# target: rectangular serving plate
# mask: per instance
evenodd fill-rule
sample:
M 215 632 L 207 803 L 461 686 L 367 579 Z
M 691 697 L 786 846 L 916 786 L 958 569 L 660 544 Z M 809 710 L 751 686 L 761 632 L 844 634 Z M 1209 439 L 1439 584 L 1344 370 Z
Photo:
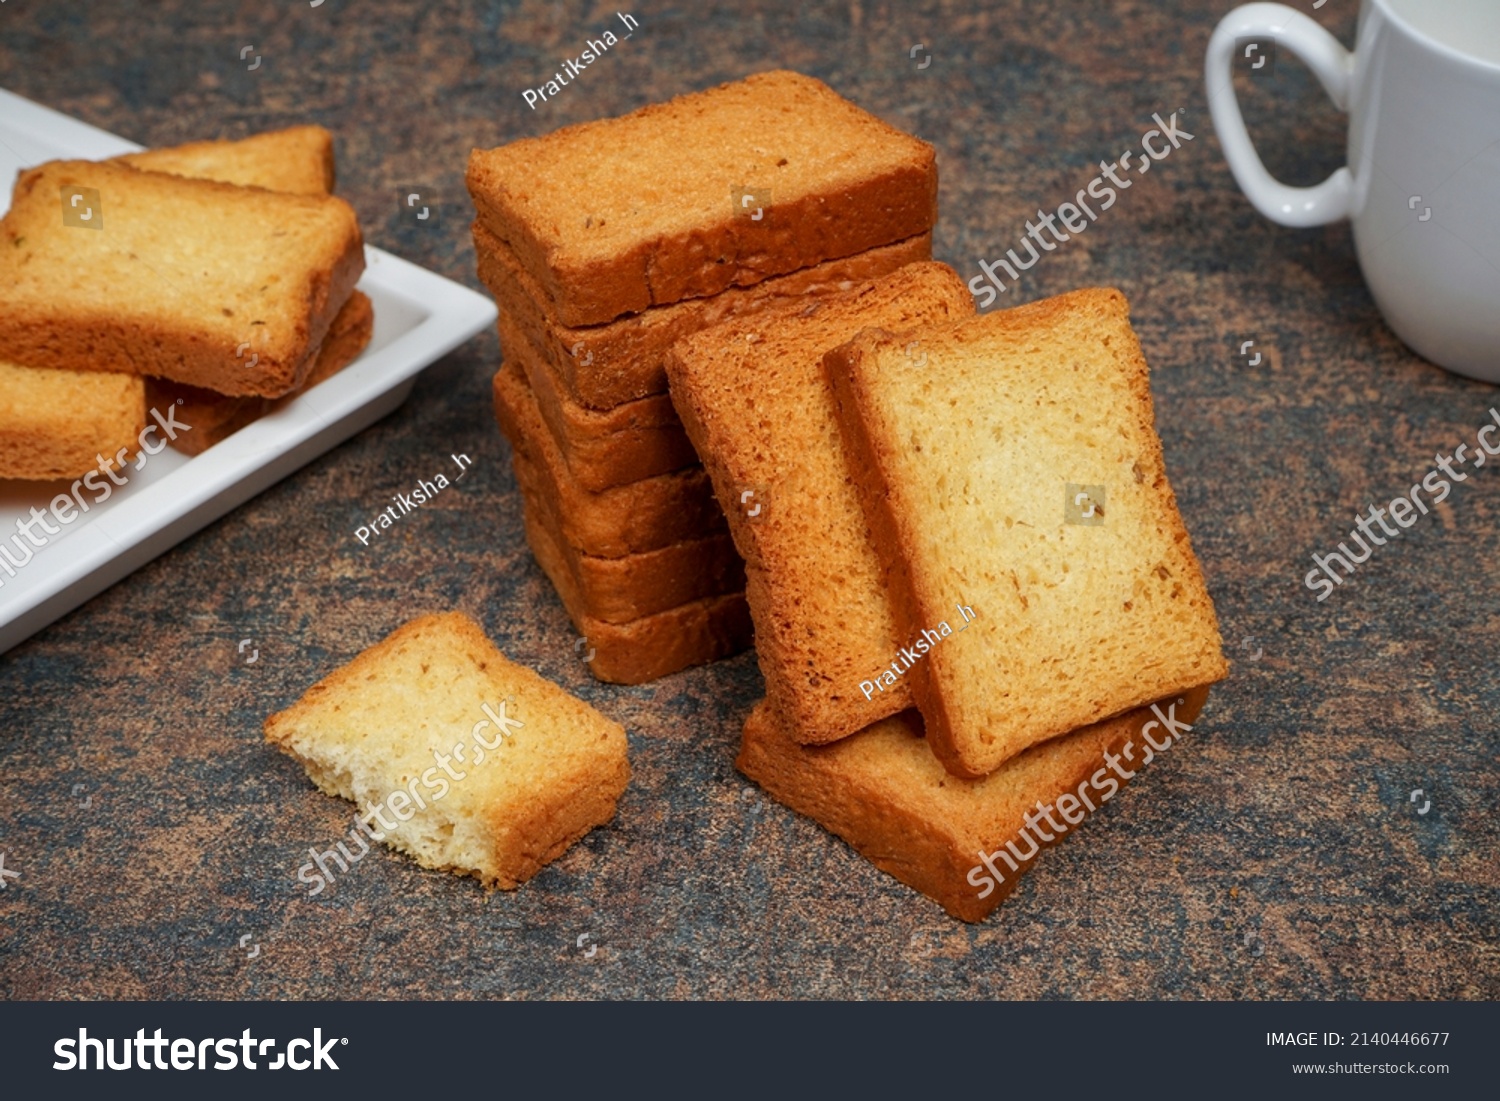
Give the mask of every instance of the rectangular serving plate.
M 127 468 L 128 482 L 65 526 L 47 517 L 59 534 L 47 536 L 39 526 L 32 529 L 48 541 L 12 576 L 0 570 L 0 653 L 4 652 L 244 502 L 399 407 L 411 391 L 419 372 L 496 321 L 497 310 L 489 298 L 383 251 L 366 246 L 366 269 L 358 286 L 374 303 L 374 332 L 366 351 L 345 369 L 194 458 L 168 448 Z M 0 89 L 0 216 L 8 209 L 14 178 L 20 170 L 55 158 L 100 159 L 138 150 L 140 146 Z M 0 539 L 8 539 L 33 508 L 46 512 L 54 497 L 69 492 L 73 480 L 47 483 L 0 479 Z

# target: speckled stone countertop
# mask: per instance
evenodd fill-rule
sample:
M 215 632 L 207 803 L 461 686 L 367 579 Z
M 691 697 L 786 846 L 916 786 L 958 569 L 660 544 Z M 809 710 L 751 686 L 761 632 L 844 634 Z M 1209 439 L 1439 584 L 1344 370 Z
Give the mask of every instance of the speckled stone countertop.
M 339 191 L 357 207 L 370 242 L 478 289 L 462 177 L 468 150 L 616 113 L 773 66 L 801 69 L 938 148 L 943 191 L 934 251 L 967 278 L 1017 240 L 1038 208 L 1055 209 L 1172 110 L 1191 135 L 1080 236 L 1025 272 L 1015 302 L 1099 283 L 1124 289 L 1146 351 L 1169 472 L 1218 608 L 1233 669 L 1186 742 L 1049 854 L 989 922 L 967 927 L 866 862 L 829 833 L 764 798 L 732 768 L 740 723 L 762 688 L 752 654 L 633 689 L 596 684 L 576 657 L 563 609 L 525 548 L 507 450 L 490 413 L 497 340 L 489 331 L 427 369 L 405 406 L 0 658 L 0 851 L 11 877 L 0 894 L 0 997 L 23 998 L 1500 998 L 1496 647 L 1500 645 L 1500 470 L 1482 469 L 1321 605 L 1301 583 L 1311 555 L 1343 539 L 1356 511 L 1399 494 L 1485 422 L 1500 390 L 1448 375 L 1407 351 L 1383 324 L 1356 267 L 1348 225 L 1294 232 L 1263 221 L 1233 185 L 1208 116 L 1201 75 L 1206 40 L 1228 0 L 959 4 L 720 3 L 629 8 L 640 27 L 548 101 L 530 110 L 522 97 L 617 19 L 615 6 L 372 2 L 72 4 L 11 0 L 0 11 L 0 83 L 19 94 L 145 144 L 169 144 L 314 120 L 337 134 Z M 516 893 L 492 892 L 379 849 L 315 900 L 294 882 L 301 855 L 346 833 L 351 813 L 261 739 L 260 723 L 332 668 L 418 613 L 456 608 L 476 616 L 505 652 L 588 699 L 628 727 L 634 778 L 615 818 Z M 1271 79 L 1245 89 L 1247 116 L 1270 168 L 1289 183 L 1314 183 L 1342 162 L 1343 120 L 1303 69 L 1284 58 Z M 366 547 L 352 533 L 396 491 L 442 467 L 456 448 L 476 460 L 470 477 Z M 398 223 L 396 191 L 416 182 L 441 208 L 435 226 Z M 1310 15 L 1352 43 L 1356 4 L 1337 0 Z

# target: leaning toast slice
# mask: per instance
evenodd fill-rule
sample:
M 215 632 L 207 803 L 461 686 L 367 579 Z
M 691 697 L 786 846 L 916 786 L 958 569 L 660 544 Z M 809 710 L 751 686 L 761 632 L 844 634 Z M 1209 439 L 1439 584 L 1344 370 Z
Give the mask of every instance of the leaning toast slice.
M 790 303 L 713 327 L 674 346 L 666 361 L 673 399 L 709 474 L 737 545 L 747 564 L 747 595 L 756 625 L 757 655 L 772 705 L 787 713 L 795 738 L 811 743 L 832 742 L 913 704 L 906 684 L 877 685 L 878 676 L 913 639 L 902 633 L 891 611 L 880 560 L 871 542 L 822 367 L 822 354 L 870 326 L 903 329 L 954 321 L 973 314 L 973 300 L 958 275 L 947 265 L 923 261 L 838 294 Z
M 972 778 L 984 775 L 1029 746 L 1142 704 L 1220 679 L 1227 671 L 1214 610 L 1167 479 L 1154 423 L 1147 368 L 1122 293 L 1089 289 L 937 329 L 895 336 L 868 332 L 825 357 L 854 473 L 879 552 L 891 573 L 893 602 L 904 633 L 932 639 L 928 653 L 899 671 L 911 682 L 933 749 L 951 773 Z

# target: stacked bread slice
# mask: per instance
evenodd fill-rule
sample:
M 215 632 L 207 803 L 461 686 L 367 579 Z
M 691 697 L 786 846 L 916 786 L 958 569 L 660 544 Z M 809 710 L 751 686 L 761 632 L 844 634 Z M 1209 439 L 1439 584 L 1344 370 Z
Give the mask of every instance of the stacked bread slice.
M 716 324 L 759 316 L 790 300 L 810 303 L 930 256 L 930 231 L 936 218 L 936 168 L 932 148 L 862 111 L 811 77 L 771 71 L 622 116 L 472 153 L 466 179 L 477 210 L 473 233 L 480 275 L 499 303 L 503 363 L 493 382 L 497 417 L 512 445 L 528 541 L 582 637 L 574 643 L 599 679 L 634 684 L 737 652 L 751 639 L 744 573 L 722 509 L 754 515 L 762 505 L 752 485 L 722 507 L 669 397 L 665 360 L 672 344 Z
M 1167 481 L 1154 423 L 1146 366 L 1119 291 L 1086 291 L 979 318 L 957 275 L 941 264 L 916 264 L 803 309 L 782 309 L 717 326 L 676 344 L 667 361 L 673 399 L 726 507 L 753 483 L 767 500 L 761 517 L 728 512 L 731 534 L 747 562 L 749 598 L 767 697 L 745 724 L 738 767 L 773 795 L 842 836 L 877 864 L 966 920 L 980 920 L 1007 895 L 1042 847 L 1059 839 L 1190 728 L 1212 683 L 1226 671 L 1213 609 Z
M 0 279 L 8 288 L 0 320 L 0 478 L 65 479 L 123 464 L 155 422 L 172 426 L 162 438 L 194 455 L 355 359 L 371 338 L 374 318 L 368 298 L 353 289 L 365 265 L 361 234 L 351 206 L 330 194 L 334 176 L 332 138 L 322 127 L 302 126 L 235 141 L 215 141 L 132 154 L 104 162 L 57 161 L 20 173 L 0 233 Z

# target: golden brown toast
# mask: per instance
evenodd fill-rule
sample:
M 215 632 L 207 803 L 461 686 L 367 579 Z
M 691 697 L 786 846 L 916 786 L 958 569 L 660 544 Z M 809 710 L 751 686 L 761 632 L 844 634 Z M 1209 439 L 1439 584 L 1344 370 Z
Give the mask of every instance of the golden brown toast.
M 972 316 L 974 302 L 959 276 L 946 265 L 924 261 L 837 294 L 795 301 L 711 328 L 676 344 L 666 359 L 673 399 L 710 475 L 737 546 L 747 563 L 747 594 L 755 624 L 757 655 L 772 705 L 787 714 L 796 737 L 818 744 L 847 736 L 913 703 L 904 683 L 885 691 L 863 690 L 914 638 L 901 632 L 889 604 L 881 561 L 871 543 L 822 366 L 822 354 L 870 326 L 904 329 Z
M 349 296 L 364 267 L 361 234 L 352 208 L 338 198 L 287 194 L 147 171 L 114 162 L 55 161 L 21 173 L 0 231 L 0 284 L 7 286 L 6 307 L 0 314 L 0 357 L 29 366 L 118 372 L 162 377 L 232 395 L 281 396 L 304 382 L 333 318 Z
M 1146 363 L 1119 290 L 1091 288 L 941 327 L 897 335 L 870 330 L 825 357 L 854 479 L 891 586 L 892 605 L 903 637 L 931 639 L 930 651 L 881 676 L 882 684 L 910 683 L 935 753 L 956 776 L 984 776 L 1030 745 L 1226 675 L 1215 611 L 1167 477 L 1154 417 Z
M 595 827 L 609 821 L 630 777 L 625 730 L 589 705 L 502 654 L 473 620 L 457 612 L 414 619 L 312 686 L 297 703 L 265 720 L 265 738 L 302 764 L 321 791 L 353 801 L 380 840 L 414 857 L 424 867 L 474 875 L 488 886 L 513 890 Z
M 471 154 L 466 180 L 482 223 L 508 246 L 541 288 L 551 314 L 566 325 L 598 325 L 646 308 L 707 296 L 924 233 L 936 222 L 937 174 L 933 148 L 855 106 L 812 77 L 774 70 L 648 107 L 618 118 L 589 122 Z

